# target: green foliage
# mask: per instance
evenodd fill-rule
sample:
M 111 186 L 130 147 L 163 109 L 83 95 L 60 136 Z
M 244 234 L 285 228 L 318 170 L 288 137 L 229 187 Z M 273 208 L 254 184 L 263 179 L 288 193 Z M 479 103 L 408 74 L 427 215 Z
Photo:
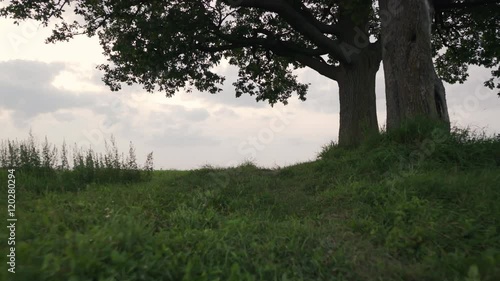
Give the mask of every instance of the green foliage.
M 21 223 L 17 232 L 17 250 L 19 265 L 15 280 L 303 280 L 433 280 L 440 281 L 471 280 L 496 281 L 500 275 L 500 140 L 458 129 L 437 138 L 424 124 L 407 124 L 412 128 L 420 128 L 422 134 L 416 134 L 403 127 L 400 132 L 387 132 L 356 149 L 347 149 L 328 144 L 317 161 L 276 169 L 261 169 L 249 162 L 236 167 L 224 169 L 209 166 L 193 171 L 151 171 L 152 181 L 132 184 L 95 184 L 76 194 L 51 192 L 37 194 L 29 190 L 18 190 L 17 215 Z M 414 151 L 424 152 L 423 158 L 412 158 Z M 434 149 L 429 150 L 428 140 L 434 142 Z M 0 279 L 5 280 L 8 273 L 4 270 Z M 1 232 L 0 239 L 6 240 L 6 232 Z M 6 252 L 4 243 L 0 250 Z
M 500 46 L 499 48 L 500 37 L 499 28 L 500 24 L 500 20 L 498 16 L 500 13 L 500 6 L 498 2 L 492 1 L 483 1 L 488 3 L 481 5 L 471 5 L 467 7 L 466 5 L 474 1 L 469 0 L 460 2 L 456 1 L 437 1 L 436 14 L 436 21 L 433 34 L 433 43 L 435 51 L 436 61 L 436 67 L 440 76 L 449 83 L 464 82 L 468 76 L 468 69 L 469 65 L 483 66 L 492 69 L 491 73 L 492 77 L 483 84 L 491 89 L 498 89 L 500 94 Z M 448 2 L 446 6 L 450 6 L 450 2 L 455 2 L 456 8 L 451 9 L 447 7 L 440 6 L 439 2 Z
M 269 2 L 265 1 L 201 0 L 151 1 L 88 1 L 33 0 L 29 1 L 11 1 L 0 9 L 0 16 L 11 18 L 17 21 L 34 19 L 47 26 L 51 20 L 59 22 L 47 42 L 68 41 L 79 35 L 97 36 L 109 62 L 98 67 L 104 72 L 103 80 L 114 91 L 120 90 L 123 85 L 141 84 L 149 92 L 162 91 L 171 96 L 181 89 L 206 91 L 213 94 L 221 91 L 225 77 L 215 72 L 214 68 L 224 60 L 238 67 L 238 79 L 234 84 L 236 97 L 246 94 L 255 96 L 257 101 L 268 101 L 271 105 L 279 102 L 286 103 L 294 92 L 305 101 L 309 84 L 300 83 L 293 71 L 298 68 L 309 67 L 328 77 L 335 79 L 336 66 L 345 66 L 360 56 L 380 57 L 380 48 L 369 55 L 365 47 L 351 46 L 361 38 L 380 38 L 380 17 L 391 17 L 388 13 L 382 14 L 373 0 L 339 1 L 314 0 Z M 491 88 L 499 88 L 498 77 L 500 78 L 498 18 L 500 7 L 497 3 L 467 6 L 471 1 L 432 1 L 436 9 L 436 22 L 432 38 L 438 72 L 445 81 L 453 83 L 466 81 L 468 65 L 476 65 L 492 68 L 492 78 L 484 83 Z M 346 54 L 343 50 L 347 45 L 354 54 Z
M 272 4 L 265 1 L 234 1 L 230 0 L 210 1 L 189 0 L 163 1 L 55 1 L 12 1 L 0 9 L 0 15 L 17 21 L 33 19 L 48 25 L 50 19 L 59 22 L 47 42 L 67 41 L 79 34 L 98 37 L 109 63 L 99 67 L 104 73 L 104 82 L 113 90 L 120 90 L 123 85 L 141 84 L 148 92 L 163 91 L 168 96 L 174 95 L 179 89 L 207 91 L 213 94 L 221 91 L 225 77 L 215 72 L 215 67 L 225 60 L 239 68 L 237 81 L 233 83 L 237 97 L 246 94 L 255 96 L 257 101 L 267 101 L 272 105 L 278 102 L 285 103 L 295 92 L 301 100 L 305 100 L 309 84 L 301 83 L 293 71 L 299 68 L 309 67 L 331 78 L 339 63 L 348 63 L 354 58 L 365 54 L 364 47 L 352 46 L 353 54 L 345 54 L 342 43 L 352 45 L 358 38 L 357 30 L 362 30 L 364 37 L 377 36 L 377 23 L 367 24 L 374 16 L 373 0 L 343 1 L 291 1 Z M 346 24 L 337 25 L 341 21 Z
M 111 137 L 111 146 L 106 145 L 106 155 L 99 154 L 91 148 L 85 150 L 75 145 L 72 152 L 73 164 L 70 170 L 68 159 L 69 155 L 67 145 L 63 142 L 60 155 L 56 146 L 50 143 L 46 137 L 40 149 L 31 131 L 28 139 L 23 141 L 13 140 L 2 140 L 0 144 L 0 170 L 15 169 L 21 179 L 17 183 L 18 188 L 32 192 L 64 191 L 77 191 L 85 188 L 90 184 L 117 183 L 130 183 L 150 180 L 153 167 L 152 153 L 148 154 L 144 167 L 138 167 L 134 148 L 131 142 L 127 159 L 119 154 L 115 139 Z

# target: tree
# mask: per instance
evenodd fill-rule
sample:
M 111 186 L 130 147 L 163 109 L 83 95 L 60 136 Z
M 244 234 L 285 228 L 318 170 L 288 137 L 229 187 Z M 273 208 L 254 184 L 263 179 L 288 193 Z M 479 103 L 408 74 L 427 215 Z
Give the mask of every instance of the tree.
M 403 0 L 401 4 L 401 9 L 395 13 L 393 17 L 388 20 L 382 17 L 382 36 L 384 68 L 386 83 L 387 111 L 387 129 L 398 128 L 402 122 L 419 117 L 423 117 L 442 121 L 449 125 L 449 119 L 445 96 L 444 87 L 434 68 L 433 57 L 435 57 L 438 71 L 445 81 L 452 83 L 465 81 L 467 77 L 467 65 L 474 64 L 492 68 L 500 66 L 498 58 L 499 52 L 498 44 L 499 36 L 498 1 L 480 0 L 457 1 L 453 0 Z M 499 69 L 492 71 L 493 78 L 484 83 L 492 89 L 495 85 L 494 79 L 500 76 Z M 388 0 L 380 0 L 381 10 L 390 9 Z
M 71 1 L 54 0 L 50 1 L 33 0 L 29 1 L 14 1 L 0 10 L 0 14 L 17 20 L 34 19 L 46 23 L 55 18 L 61 21 L 48 41 L 53 42 L 67 40 L 78 34 L 97 35 L 110 63 L 99 66 L 105 72 L 103 80 L 113 90 L 119 90 L 122 84 L 142 84 L 147 91 L 161 90 L 171 97 L 180 88 L 195 89 L 212 93 L 221 91 L 220 85 L 226 78 L 214 72 L 214 67 L 226 59 L 233 65 L 239 67 L 238 79 L 234 84 L 237 98 L 243 94 L 255 95 L 258 101 L 267 101 L 272 105 L 278 102 L 286 103 L 292 94 L 296 93 L 302 101 L 306 99 L 308 85 L 299 82 L 293 71 L 299 68 L 308 67 L 326 77 L 337 81 L 339 86 L 340 112 L 340 124 L 339 141 L 340 145 L 357 145 L 366 134 L 378 131 L 375 101 L 375 76 L 381 61 L 380 41 L 375 40 L 379 31 L 372 0 L 337 1 L 321 0 L 240 0 L 114 1 L 110 0 L 98 1 L 87 0 Z M 70 22 L 64 18 L 64 8 L 72 7 L 75 14 L 82 18 L 78 21 Z

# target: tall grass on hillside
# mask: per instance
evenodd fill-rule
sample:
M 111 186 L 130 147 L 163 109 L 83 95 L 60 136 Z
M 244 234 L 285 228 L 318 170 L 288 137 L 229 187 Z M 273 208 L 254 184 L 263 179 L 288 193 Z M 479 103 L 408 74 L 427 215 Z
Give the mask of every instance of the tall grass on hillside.
M 357 148 L 348 149 L 334 145 L 328 146 L 316 161 L 273 169 L 263 169 L 249 163 L 229 168 L 204 167 L 189 171 L 154 171 L 151 181 L 127 185 L 93 185 L 79 193 L 56 193 L 32 194 L 24 191 L 15 205 L 20 222 L 16 238 L 18 267 L 14 280 L 60 281 L 107 280 L 173 280 L 198 281 L 221 280 L 246 281 L 264 280 L 345 281 L 500 281 L 500 138 L 471 133 L 467 130 L 455 129 L 450 133 L 424 123 L 381 134 Z M 5 270 L 0 272 L 0 281 L 13 276 Z M 0 253 L 8 253 L 7 243 L 0 243 Z M 7 241 L 9 233 L 0 231 L 0 241 Z M 6 209 L 6 201 L 0 201 L 0 208 Z
M 147 155 L 146 163 L 142 166 L 138 166 L 134 145 L 130 143 L 128 154 L 120 153 L 117 147 L 115 138 L 111 136 L 110 140 L 105 142 L 105 153 L 98 153 L 90 147 L 86 149 L 79 147 L 75 144 L 71 150 L 65 141 L 59 149 L 48 141 L 47 136 L 40 144 L 30 131 L 29 137 L 25 140 L 1 140 L 0 145 L 0 170 L 16 169 L 18 187 L 37 192 L 52 191 L 75 191 L 85 188 L 88 184 L 115 183 L 130 183 L 150 180 L 153 169 L 153 156 L 152 152 Z

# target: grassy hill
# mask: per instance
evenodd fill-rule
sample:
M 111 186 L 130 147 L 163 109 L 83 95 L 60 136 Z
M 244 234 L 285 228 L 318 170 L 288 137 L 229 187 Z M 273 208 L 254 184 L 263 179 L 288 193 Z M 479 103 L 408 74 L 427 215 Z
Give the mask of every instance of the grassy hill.
M 500 139 L 475 136 L 465 131 L 455 130 L 452 135 L 420 126 L 408 128 L 376 137 L 358 149 L 345 149 L 330 145 L 325 147 L 316 161 L 277 169 L 261 169 L 250 163 L 228 169 L 208 167 L 192 171 L 155 171 L 150 182 L 93 184 L 78 192 L 56 192 L 34 193 L 18 179 L 17 202 L 17 266 L 15 275 L 2 271 L 1 280 L 96 280 L 390 280 L 488 281 L 500 280 Z M 0 252 L 7 253 L 6 243 L 1 242 Z M 0 240 L 7 241 L 7 233 L 2 230 Z M 6 209 L 6 200 L 2 200 L 0 207 Z M 1 175 L 6 182 L 5 170 Z

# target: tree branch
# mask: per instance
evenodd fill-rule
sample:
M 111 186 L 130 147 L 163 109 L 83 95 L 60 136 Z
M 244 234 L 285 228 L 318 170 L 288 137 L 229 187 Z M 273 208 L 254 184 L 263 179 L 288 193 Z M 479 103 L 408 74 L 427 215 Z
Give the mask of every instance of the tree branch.
M 343 63 L 349 63 L 349 60 L 340 47 L 338 40 L 334 40 L 325 35 L 320 29 L 309 21 L 304 15 L 300 13 L 292 6 L 283 0 L 240 0 L 232 6 L 242 7 L 258 8 L 277 13 L 282 18 L 294 29 L 301 34 L 307 39 L 315 43 L 319 48 L 328 50 L 328 53 Z M 333 29 L 338 28 L 333 26 L 327 27 Z
M 317 71 L 320 74 L 324 76 L 333 80 L 338 81 L 340 72 L 340 68 L 329 64 L 325 62 L 320 57 L 319 59 L 312 57 L 305 56 L 300 54 L 291 54 L 289 57 L 294 59 L 298 62 Z
M 303 3 L 304 2 L 298 1 L 293 1 L 287 0 L 290 2 L 292 2 L 292 6 L 307 20 L 323 33 L 332 34 L 339 36 L 340 36 L 342 32 L 341 27 L 337 24 L 326 24 L 317 19 Z
M 210 47 L 198 44 L 196 46 L 199 50 L 209 52 L 214 52 L 230 50 L 241 48 L 260 47 L 271 51 L 279 56 L 290 58 L 305 66 L 312 68 L 322 75 L 331 79 L 336 80 L 338 79 L 340 70 L 336 67 L 325 62 L 320 56 L 328 53 L 318 49 L 309 49 L 301 47 L 287 41 L 283 41 L 271 38 L 235 38 L 230 35 L 224 34 L 219 35 L 230 44 Z

